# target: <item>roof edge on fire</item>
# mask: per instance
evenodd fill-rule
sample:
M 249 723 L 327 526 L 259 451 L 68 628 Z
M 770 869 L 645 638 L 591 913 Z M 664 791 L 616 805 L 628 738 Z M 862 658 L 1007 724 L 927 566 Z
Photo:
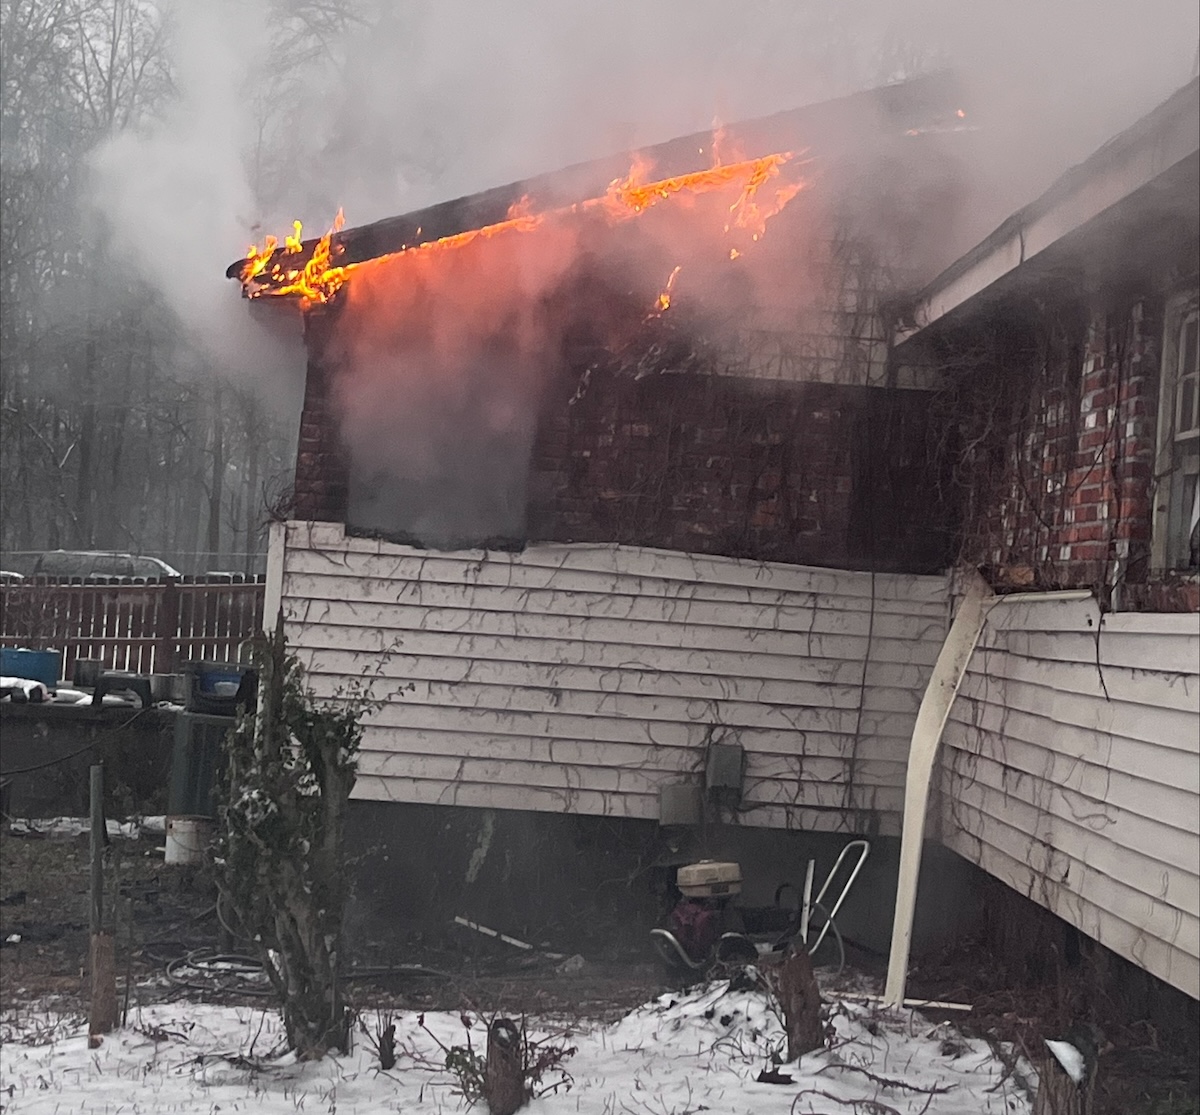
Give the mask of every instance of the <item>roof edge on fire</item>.
M 629 152 L 617 153 L 433 205 L 411 212 L 343 230 L 334 237 L 341 250 L 337 263 L 351 265 L 505 220 L 512 206 L 528 196 L 535 211 L 601 195 L 613 180 L 627 175 L 633 153 L 650 159 L 663 178 L 707 168 L 710 164 L 699 153 L 710 149 L 712 132 L 697 132 Z M 952 117 L 962 103 L 963 91 L 951 71 L 938 72 L 730 125 L 724 132 L 746 157 L 757 157 L 785 149 L 818 151 L 827 155 L 846 145 L 848 136 L 878 120 L 900 133 L 928 125 L 933 118 Z M 227 277 L 238 278 L 246 260 L 239 259 L 226 268 Z M 303 242 L 307 254 L 316 243 L 315 239 Z
M 906 322 L 896 329 L 893 340 L 897 348 L 940 321 L 953 319 L 985 292 L 999 294 L 1019 272 L 1026 273 L 1038 258 L 1161 179 L 1193 177 L 1200 144 L 1200 78 L 1195 78 L 1129 127 L 1108 140 L 1089 157 L 1066 172 L 1041 195 L 1005 220 L 997 229 L 945 269 L 914 296 Z

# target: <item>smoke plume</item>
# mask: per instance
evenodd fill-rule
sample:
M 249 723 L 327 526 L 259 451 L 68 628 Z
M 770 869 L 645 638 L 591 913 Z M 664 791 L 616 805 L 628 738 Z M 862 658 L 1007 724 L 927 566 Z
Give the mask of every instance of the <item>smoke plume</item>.
M 172 8 L 170 43 L 176 99 L 154 118 L 114 139 L 95 158 L 96 202 L 113 233 L 227 371 L 251 376 L 280 349 L 254 325 L 223 270 L 250 242 L 302 220 L 309 235 L 323 230 L 341 206 L 351 227 L 575 163 L 784 109 L 944 67 L 957 72 L 975 133 L 956 165 L 936 165 L 910 207 L 937 216 L 943 180 L 953 177 L 968 199 L 957 220 L 922 224 L 927 266 L 947 261 L 1190 77 L 1198 26 L 1195 0 L 952 2 L 948 0 L 692 0 L 649 4 L 627 0 L 585 5 L 538 0 L 503 5 L 454 0 L 432 4 L 362 0 L 325 4 L 215 0 Z M 437 515 L 447 501 L 470 509 L 476 536 L 509 532 L 522 497 L 519 467 L 498 466 L 491 453 L 519 462 L 527 454 L 539 378 L 530 371 L 567 326 L 537 310 L 573 270 L 579 233 L 561 228 L 530 245 L 467 253 L 436 275 L 408 262 L 361 272 L 351 283 L 345 314 L 363 324 L 340 357 L 349 369 L 340 400 L 361 466 L 357 500 L 367 526 L 403 520 L 419 536 L 453 542 L 461 526 Z M 663 226 L 637 275 L 636 250 L 625 260 L 626 290 L 655 289 L 688 245 Z M 775 299 L 782 273 L 760 271 L 747 288 L 760 306 Z M 793 268 L 789 282 L 819 284 L 817 237 L 804 268 Z M 407 489 L 369 478 L 408 476 Z M 729 309 L 729 290 L 708 296 Z

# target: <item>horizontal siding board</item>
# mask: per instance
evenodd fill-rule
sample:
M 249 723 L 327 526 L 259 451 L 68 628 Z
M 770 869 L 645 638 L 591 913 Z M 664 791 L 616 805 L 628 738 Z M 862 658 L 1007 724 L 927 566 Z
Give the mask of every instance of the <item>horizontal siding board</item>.
M 438 706 L 391 703 L 372 714 L 369 724 L 372 730 L 436 734 L 443 738 L 439 753 L 454 745 L 466 751 L 485 739 L 509 737 L 573 740 L 585 746 L 591 743 L 625 743 L 641 749 L 668 747 L 697 750 L 704 747 L 712 727 L 703 721 L 686 723 L 574 716 L 565 714 L 443 708 Z M 909 747 L 909 738 L 863 733 L 857 740 L 853 733 L 737 728 L 737 737 L 747 751 L 770 755 L 848 758 L 853 755 L 905 763 Z M 400 750 L 408 741 L 398 736 L 394 746 Z
M 354 790 L 355 799 L 502 809 L 529 809 L 546 812 L 572 812 L 651 821 L 657 818 L 657 796 L 628 794 L 616 795 L 581 790 L 563 791 L 521 786 L 476 784 L 457 782 L 450 785 L 413 779 L 396 779 L 367 775 L 360 778 Z M 739 810 L 738 820 L 740 825 L 810 832 L 850 832 L 844 810 L 785 805 L 752 805 Z M 881 814 L 875 819 L 881 835 L 896 835 L 899 830 L 898 818 L 890 814 Z
M 954 797 L 956 810 L 964 805 L 1023 835 L 1025 851 L 1034 856 L 1034 848 L 1052 847 L 1062 859 L 1105 872 L 1105 876 L 1143 895 L 1147 901 L 1161 903 L 1200 918 L 1200 879 L 1170 860 L 1181 860 L 1179 841 L 1170 834 L 1165 838 L 1166 850 L 1145 838 L 1153 829 L 1140 818 L 1108 805 L 1102 812 L 1075 814 L 1067 797 L 1046 786 L 1042 806 L 1030 806 L 1021 793 L 1008 793 L 968 771 L 965 776 L 956 772 L 945 784 Z M 1076 890 L 1084 887 L 1077 872 L 1070 883 Z M 955 813 L 956 822 L 962 824 L 961 814 Z M 1057 867 L 1052 875 L 1061 875 Z
M 1190 756 L 1196 754 L 1196 717 L 1185 710 L 1152 707 L 1133 701 L 1108 701 L 1055 690 L 1049 676 L 1044 682 L 1002 680 L 980 673 L 974 667 L 964 680 L 960 690 L 960 700 L 979 700 L 1043 717 L 1057 724 L 1101 733 L 1118 735 L 1160 747 L 1183 751 Z M 964 719 L 966 714 L 956 709 L 953 714 L 956 719 Z
M 913 715 L 901 712 L 862 712 L 852 708 L 833 708 L 828 705 L 776 706 L 711 698 L 681 698 L 608 692 L 596 693 L 561 690 L 553 686 L 516 688 L 465 683 L 365 679 L 363 694 L 369 699 L 397 705 L 425 705 L 450 710 L 545 713 L 558 711 L 575 716 L 601 718 L 634 718 L 660 722 L 698 722 L 736 728 L 748 727 L 785 731 L 847 732 L 868 735 L 900 736 L 910 734 Z M 308 681 L 316 698 L 334 701 L 345 694 L 346 676 L 310 673 Z
M 1084 664 L 1101 672 L 1108 668 L 1123 668 L 1136 671 L 1158 672 L 1169 675 L 1188 675 L 1187 665 L 1191 663 L 1193 676 L 1200 659 L 1200 632 L 1164 634 L 1152 638 L 1130 631 L 1113 632 L 1104 626 L 1098 639 L 1093 633 L 1007 632 L 1003 645 L 1008 652 L 1035 659 L 1063 661 Z
M 366 776 L 416 780 L 447 785 L 458 783 L 520 786 L 566 792 L 579 789 L 595 793 L 656 795 L 660 786 L 677 781 L 687 770 L 659 769 L 646 765 L 620 767 L 585 764 L 552 763 L 473 756 L 428 756 L 364 750 L 360 757 L 360 771 Z M 786 803 L 815 808 L 884 808 L 895 811 L 902 798 L 902 790 L 863 783 L 850 788 L 831 782 L 804 779 L 786 781 L 757 777 L 750 771 L 747 778 L 746 803 Z
M 957 716 L 947 724 L 944 743 L 968 754 L 989 754 L 996 732 L 1004 732 L 1003 762 L 1053 783 L 1066 785 L 1099 801 L 1109 801 L 1147 816 L 1157 813 L 1159 799 L 1180 795 L 1186 802 L 1194 802 L 1200 790 L 1200 763 L 1195 755 L 1101 732 L 1073 730 L 1045 719 L 975 702 L 959 702 L 960 715 L 970 708 L 971 724 L 964 724 Z
M 902 814 L 904 793 L 902 788 L 860 785 L 856 784 L 848 791 L 844 785 L 820 783 L 783 783 L 777 780 L 767 779 L 748 784 L 743 800 L 748 804 L 795 805 L 873 814 Z
M 983 747 L 982 742 L 1002 734 L 1007 746 L 1003 753 L 1015 760 L 1013 744 L 1039 748 L 1056 757 L 1054 766 L 1061 770 L 1065 759 L 1068 771 L 1077 762 L 1106 771 L 1119 771 L 1165 786 L 1173 786 L 1190 793 L 1200 793 L 1200 758 L 1195 749 L 1169 748 L 1109 732 L 1091 731 L 1012 707 L 1005 708 L 993 702 L 961 697 L 948 721 L 944 738 L 949 746 L 976 751 Z M 1180 723 L 1180 739 L 1188 726 Z M 1178 720 L 1186 720 L 1187 713 L 1177 713 Z
M 1002 850 L 1008 855 L 1040 868 L 1046 862 L 1053 864 L 1044 887 L 1056 887 L 1081 897 L 1133 925 L 1159 929 L 1159 936 L 1178 947 L 1200 949 L 1200 920 L 1195 909 L 1195 892 L 1171 897 L 1168 890 L 1169 877 L 1161 871 L 1161 864 L 1142 868 L 1152 872 L 1154 886 L 1133 886 L 1131 880 L 1138 880 L 1138 867 L 1132 865 L 1120 846 L 1101 841 L 1081 845 L 1073 852 L 1040 839 L 1032 839 L 1015 818 L 994 815 L 965 800 L 961 805 L 964 812 L 974 812 L 972 820 L 983 843 Z M 1162 920 L 1156 928 L 1149 921 L 1160 916 Z M 1047 871 L 1041 870 L 1039 876 L 1047 876 Z
M 1000 603 L 990 608 L 982 642 L 1001 632 L 1018 632 L 1082 633 L 1091 636 L 1095 646 L 1097 629 L 1101 632 L 1099 642 L 1102 648 L 1107 635 L 1130 635 L 1141 640 L 1156 637 L 1194 636 L 1196 632 L 1196 613 L 1157 613 L 1135 612 L 1101 613 L 1096 600 L 1090 597 L 1081 600 L 1021 599 L 1000 597 Z M 1193 673 L 1200 665 L 1193 663 Z
M 1023 602 L 994 607 L 950 716 L 944 739 L 942 799 L 944 842 L 1114 950 L 1195 996 L 1200 992 L 1200 640 L 1195 616 L 1101 616 L 1094 600 Z
M 845 647 L 845 658 L 862 660 L 872 642 L 877 645 L 889 638 L 881 631 L 874 631 L 869 640 L 866 627 L 857 635 L 834 629 L 810 636 L 806 633 L 744 627 L 662 623 L 630 620 L 589 619 L 533 613 L 474 613 L 466 609 L 428 609 L 407 605 L 365 605 L 344 601 L 285 600 L 285 620 L 291 630 L 313 623 L 395 633 L 395 649 L 402 649 L 406 632 L 420 631 L 548 640 L 586 640 L 654 648 L 661 645 L 666 647 L 808 656 L 810 644 L 819 658 L 833 655 L 838 641 Z M 926 656 L 932 662 L 944 632 L 932 630 L 898 640 L 899 645 L 913 647 L 912 661 L 920 661 L 918 640 L 929 640 L 930 646 Z
M 1068 857 L 1058 854 L 1052 861 L 1055 869 L 1067 873 L 1067 883 L 1061 883 L 1047 876 L 1038 849 L 1026 852 L 1025 860 L 1036 873 L 1033 892 L 1026 896 L 1072 921 L 1071 916 L 1060 914 L 1084 903 L 1102 911 L 1111 922 L 1122 923 L 1187 955 L 1195 955 L 1200 947 L 1200 920 L 1161 901 L 1147 896 Z M 981 846 L 996 849 L 1011 858 L 1020 858 L 1021 834 L 1004 828 L 995 818 L 984 816 L 977 821 L 979 832 L 987 835 Z
M 1094 598 L 1072 599 L 1000 597 L 989 610 L 986 623 L 981 639 L 982 646 L 995 639 L 1002 639 L 1007 631 L 1023 631 L 1093 633 L 1098 630 L 1102 621 L 1099 606 Z
M 977 789 L 992 801 L 987 811 L 997 816 L 1013 811 L 1025 818 L 1027 828 L 1032 833 L 1041 817 L 1046 824 L 1057 822 L 1081 826 L 1096 840 L 1115 840 L 1172 869 L 1195 871 L 1194 825 L 1177 805 L 1174 816 L 1166 809 L 1154 816 L 1122 809 L 1111 802 L 1098 802 L 1065 787 L 1049 783 L 982 756 L 966 756 L 959 752 L 952 761 L 952 769 L 960 779 L 950 787 L 956 800 Z
M 362 795 L 424 801 L 454 793 L 474 804 L 553 809 L 605 810 L 615 815 L 654 816 L 660 786 L 700 772 L 714 729 L 747 749 L 747 784 L 740 822 L 789 826 L 817 816 L 825 828 L 843 827 L 873 808 L 898 813 L 912 723 L 947 624 L 946 581 L 757 563 L 612 546 L 536 546 L 517 554 L 436 553 L 343 536 L 339 526 L 289 525 L 282 596 L 289 641 L 305 664 L 316 696 L 332 700 L 356 688 L 383 702 L 369 720 Z
M 756 804 L 739 809 L 738 822 L 740 826 L 769 828 L 809 833 L 816 832 L 831 832 L 856 835 L 869 831 L 880 837 L 894 837 L 900 834 L 902 823 L 902 814 L 886 812 L 854 813 L 841 808 L 822 810 L 785 804 Z
M 1170 636 L 1183 635 L 1195 636 L 1197 619 L 1196 613 L 1164 613 L 1119 612 L 1106 614 L 1103 619 L 1104 628 L 1110 632 L 1120 634 L 1131 634 L 1139 638 L 1164 635 Z M 1191 665 L 1194 671 L 1200 671 L 1200 662 L 1193 661 Z
M 418 625 L 403 622 L 415 612 L 427 618 L 422 626 L 455 630 L 481 616 L 511 617 L 531 615 L 593 625 L 605 620 L 618 624 L 640 624 L 651 630 L 657 627 L 726 629 L 789 633 L 794 635 L 825 634 L 915 640 L 934 634 L 945 636 L 945 617 L 829 608 L 818 598 L 812 606 L 792 607 L 764 604 L 744 605 L 596 593 L 544 592 L 498 588 L 430 586 L 411 582 L 399 587 L 393 582 L 289 574 L 285 574 L 284 595 L 305 601 L 313 619 L 320 619 L 321 602 L 338 603 L 348 610 L 331 613 L 348 617 L 338 622 L 370 621 L 378 615 L 387 627 L 406 628 Z
M 979 662 L 978 669 L 992 679 L 1013 679 L 1051 687 L 1059 692 L 1096 699 L 1107 702 L 1122 701 L 1153 707 L 1164 707 L 1200 715 L 1200 679 L 1195 675 L 1111 668 L 1102 672 L 1093 664 L 1066 662 L 1050 658 L 1028 658 L 1008 652 L 978 650 L 974 656 Z
M 292 578 L 329 578 L 333 581 L 357 580 L 377 592 L 415 594 L 420 603 L 437 604 L 439 597 L 452 598 L 454 593 L 496 591 L 532 599 L 551 593 L 607 597 L 617 601 L 634 599 L 672 604 L 701 603 L 810 610 L 818 606 L 840 610 L 919 615 L 946 623 L 947 609 L 945 598 L 934 594 L 923 599 L 904 593 L 889 593 L 877 582 L 875 595 L 871 595 L 869 574 L 820 571 L 821 586 L 808 576 L 789 586 L 786 577 L 776 574 L 769 585 L 749 586 L 651 576 L 627 576 L 608 570 L 577 570 L 541 567 L 520 561 L 475 563 L 400 555 L 389 561 L 370 554 L 349 554 L 344 564 L 330 565 L 325 555 L 297 550 L 288 565 Z
M 468 656 L 456 659 L 394 654 L 376 656 L 350 651 L 308 650 L 303 659 L 312 674 L 370 677 L 382 682 L 405 681 L 518 688 L 549 689 L 579 693 L 618 693 L 690 700 L 712 700 L 782 706 L 815 705 L 840 709 L 857 709 L 863 697 L 858 677 L 848 684 L 798 678 L 789 681 L 722 674 L 666 671 L 646 665 L 603 668 L 509 660 L 495 661 Z M 880 711 L 916 711 L 917 702 L 910 687 L 875 685 L 871 707 Z
M 381 628 L 347 627 L 334 624 L 309 623 L 298 629 L 292 646 L 303 651 L 352 651 L 369 667 L 384 654 L 403 654 L 433 659 L 472 659 L 583 666 L 599 669 L 628 667 L 686 674 L 711 674 L 779 680 L 822 680 L 840 684 L 860 684 L 863 674 L 863 660 L 848 653 L 859 649 L 838 638 L 813 640 L 813 654 L 748 652 L 602 642 L 592 639 L 548 639 L 427 631 L 398 631 Z M 923 664 L 912 659 L 905 642 L 875 642 L 865 676 L 869 686 L 881 685 L 919 691 L 928 675 L 932 658 Z M 881 657 L 886 650 L 894 650 L 894 662 Z
M 950 833 L 945 840 L 948 846 L 1019 892 L 1028 895 L 1108 948 L 1129 959 L 1154 975 L 1195 998 L 1200 997 L 1200 960 L 1186 950 L 1148 934 L 1141 926 L 1131 925 L 1116 917 L 1103 906 L 1098 906 L 1065 888 L 1045 885 L 1042 877 L 1024 860 L 1009 855 L 989 844 L 979 842 L 966 833 Z
M 697 773 L 696 751 L 689 747 L 649 746 L 645 743 L 511 734 L 503 734 L 367 725 L 362 750 L 382 755 L 455 757 L 464 754 L 492 759 L 608 767 L 637 766 L 662 771 Z M 755 777 L 843 783 L 848 769 L 844 756 L 837 754 L 801 754 L 794 752 L 762 752 L 751 755 L 749 768 Z M 903 776 L 904 763 L 891 756 L 875 741 L 865 740 L 860 743 L 856 768 L 865 784 L 896 785 L 897 775 Z
M 689 554 L 646 547 L 630 547 L 613 544 L 544 544 L 528 546 L 518 553 L 479 550 L 450 553 L 421 550 L 376 539 L 347 537 L 341 524 L 288 523 L 289 565 L 297 552 L 318 551 L 330 567 L 343 566 L 359 553 L 377 558 L 371 567 L 382 573 L 399 560 L 423 563 L 422 577 L 432 580 L 461 579 L 465 568 L 485 562 L 502 567 L 511 564 L 554 571 L 584 571 L 625 578 L 648 578 L 718 585 L 872 596 L 872 575 L 830 569 Z M 875 574 L 874 591 L 878 595 L 908 598 L 915 602 L 938 603 L 946 600 L 947 582 L 945 577 L 892 574 Z M 441 569 L 457 570 L 448 576 Z

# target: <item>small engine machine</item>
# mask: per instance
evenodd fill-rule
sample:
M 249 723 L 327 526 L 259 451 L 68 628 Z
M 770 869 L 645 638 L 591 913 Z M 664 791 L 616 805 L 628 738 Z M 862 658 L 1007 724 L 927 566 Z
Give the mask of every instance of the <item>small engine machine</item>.
M 755 962 L 763 953 L 780 952 L 798 940 L 812 955 L 830 934 L 844 965 L 844 946 L 834 919 L 869 853 L 869 842 L 857 839 L 845 845 L 815 897 L 813 893 L 814 862 L 809 860 L 802 889 L 786 882 L 777 887 L 772 907 L 746 907 L 739 902 L 744 877 L 737 862 L 705 860 L 679 867 L 675 878 L 680 897 L 668 916 L 667 926 L 650 931 L 653 944 L 666 965 L 677 970 L 702 971 L 715 962 L 738 963 Z M 843 880 L 835 901 L 830 893 L 836 876 Z M 792 905 L 783 904 L 786 893 L 793 893 Z M 829 907 L 824 904 L 828 894 L 831 899 Z

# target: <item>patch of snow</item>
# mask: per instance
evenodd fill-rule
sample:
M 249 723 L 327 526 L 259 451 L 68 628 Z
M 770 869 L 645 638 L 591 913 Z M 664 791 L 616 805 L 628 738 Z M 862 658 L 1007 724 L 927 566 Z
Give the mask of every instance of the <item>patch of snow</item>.
M 1080 1050 L 1068 1041 L 1046 1039 L 1045 1044 L 1055 1058 L 1074 1083 L 1078 1085 L 1083 1082 L 1085 1074 L 1085 1062 L 1084 1057 Z
M 134 707 L 140 703 L 135 698 L 128 698 L 110 693 L 105 693 L 101 699 L 101 706 L 106 708 L 109 707 Z
M 55 690 L 52 700 L 55 704 L 71 704 L 78 703 L 86 699 L 90 699 L 90 694 L 80 690 L 66 687 L 60 687 Z
M 64 817 L 49 818 L 15 818 L 10 823 L 10 831 L 17 835 L 35 834 L 51 838 L 72 838 L 89 833 L 91 829 L 90 818 Z M 143 831 L 153 834 L 165 834 L 165 817 L 145 817 L 121 821 L 106 818 L 106 832 L 109 838 L 137 839 Z
M 0 676 L 0 693 L 4 693 L 4 699 L 17 699 L 32 703 L 43 703 L 50 700 L 50 690 L 42 681 L 11 676 Z
M 804 1057 L 797 1066 L 772 1063 L 785 1040 L 780 1022 L 761 991 L 731 991 L 725 981 L 648 1003 L 614 1024 L 579 1023 L 561 1039 L 579 1050 L 565 1065 L 573 1080 L 572 1090 L 538 1098 L 525 1109 L 531 1115 L 639 1113 L 661 1115 L 706 1109 L 731 1115 L 810 1115 L 815 1112 L 867 1110 L 866 1100 L 904 1115 L 1029 1115 L 1030 1103 L 986 1043 L 957 1035 L 916 1015 L 835 1003 L 832 1047 Z M 466 1045 L 467 1032 L 458 1012 L 426 1013 L 423 1028 L 414 1012 L 395 1012 L 398 1063 L 389 1073 L 379 1070 L 369 1045 L 359 1034 L 354 1052 L 307 1064 L 279 1054 L 283 1027 L 275 1011 L 175 1001 L 133 1011 L 128 1028 L 105 1036 L 99 1049 L 89 1049 L 82 1019 L 58 1020 L 30 1008 L 0 1020 L 0 1067 L 6 1115 L 49 1115 L 64 1112 L 170 1111 L 180 1115 L 245 1110 L 271 1115 L 293 1115 L 296 1111 L 358 1115 L 392 1112 L 447 1113 L 466 1110 L 453 1078 L 444 1069 L 446 1047 Z M 756 1078 L 765 1067 L 793 1077 L 789 1084 L 758 1083 Z M 471 1022 L 471 1042 L 477 1053 L 487 1046 L 484 1022 Z M 378 1020 L 369 1013 L 363 1022 L 371 1033 Z

